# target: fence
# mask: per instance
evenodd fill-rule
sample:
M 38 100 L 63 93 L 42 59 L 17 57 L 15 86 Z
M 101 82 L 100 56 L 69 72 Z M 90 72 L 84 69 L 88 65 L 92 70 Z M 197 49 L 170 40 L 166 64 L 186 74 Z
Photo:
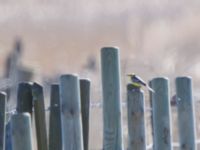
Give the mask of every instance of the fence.
M 45 112 L 43 90 L 42 86 L 36 83 L 23 83 L 19 84 L 18 89 L 17 103 L 16 112 L 13 113 L 10 120 L 11 126 L 12 150 L 33 150 L 33 140 L 31 122 L 35 123 L 36 127 L 37 149 L 40 150 L 89 150 L 89 134 L 90 98 L 90 80 L 86 79 L 81 79 L 76 75 L 69 74 L 60 76 L 60 83 L 51 85 L 51 96 L 49 130 L 49 138 L 47 135 L 45 117 Z M 169 87 L 169 80 L 163 77 L 159 77 L 151 80 L 149 84 L 155 93 L 149 93 L 152 106 L 152 117 L 153 141 L 152 145 L 147 146 L 146 141 L 145 112 L 144 92 L 140 89 L 133 88 L 131 84 L 127 84 L 127 96 L 128 130 L 128 140 L 129 138 L 128 150 L 134 149 L 139 150 L 153 149 L 156 150 L 173 150 L 171 119 Z M 103 99 L 102 103 L 103 111 L 103 150 L 123 150 L 122 126 L 121 97 L 119 52 L 118 48 L 107 47 L 101 49 L 102 83 Z M 192 79 L 189 77 L 178 77 L 176 80 L 176 96 L 178 112 L 178 120 L 180 143 L 174 146 L 180 146 L 180 150 L 196 150 L 195 122 L 193 102 L 192 91 Z M 5 132 L 6 118 L 6 94 L 0 92 L 0 150 L 5 150 Z

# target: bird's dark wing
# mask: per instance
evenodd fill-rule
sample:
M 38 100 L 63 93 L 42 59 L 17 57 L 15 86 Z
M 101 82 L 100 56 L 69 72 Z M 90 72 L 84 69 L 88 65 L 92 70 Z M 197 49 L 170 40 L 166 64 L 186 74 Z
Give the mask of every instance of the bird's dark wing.
M 136 75 L 132 77 L 132 81 L 138 83 L 142 84 L 142 85 L 146 86 L 146 83 L 142 80 L 144 79 L 142 79 L 138 76 Z

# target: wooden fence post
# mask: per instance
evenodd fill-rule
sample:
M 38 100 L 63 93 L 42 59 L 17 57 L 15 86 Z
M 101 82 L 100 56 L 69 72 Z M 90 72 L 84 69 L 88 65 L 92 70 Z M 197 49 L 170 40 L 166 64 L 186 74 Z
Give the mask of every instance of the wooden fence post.
M 50 113 L 49 130 L 49 150 L 62 150 L 62 139 L 61 122 L 61 117 L 60 106 L 59 89 L 59 85 L 55 84 L 51 85 L 51 96 Z
M 2 92 L 0 92 L 0 150 L 5 150 L 5 127 L 6 123 L 5 123 L 6 107 L 6 100 L 7 102 L 6 94 Z
M 14 114 L 11 118 L 11 122 L 12 138 L 12 144 L 13 150 L 32 150 L 32 136 L 31 125 L 30 114 L 26 113 L 22 113 L 18 114 Z
M 11 122 L 10 119 L 6 125 L 6 131 L 5 144 L 5 150 L 13 150 L 12 145 L 12 141 L 11 137 L 12 139 L 11 126 Z
M 36 129 L 37 140 L 38 150 L 46 150 L 48 149 L 47 142 L 47 137 L 46 126 L 45 109 L 44 101 L 43 88 L 39 84 L 35 83 L 34 83 L 32 87 L 33 102 L 34 108 L 35 119 Z
M 177 78 L 176 79 L 176 95 L 178 103 L 178 117 L 179 131 L 180 145 L 180 149 L 183 150 L 196 150 L 196 146 L 195 141 L 196 137 L 195 132 L 195 119 L 193 103 L 192 88 L 192 79 L 189 77 L 179 77 Z
M 171 124 L 171 116 L 170 109 L 169 90 L 169 86 L 168 79 L 164 78 L 156 78 L 151 81 L 151 85 L 153 89 L 156 92 L 151 94 L 152 96 L 153 116 L 153 122 L 154 144 L 154 150 L 171 150 L 172 148 L 172 143 Z
M 110 47 L 106 47 L 101 49 L 101 58 L 102 80 L 103 100 L 103 131 L 103 149 L 106 150 L 122 150 L 123 148 L 122 130 L 121 125 L 121 105 L 120 101 L 121 97 L 120 90 L 120 73 L 119 56 L 119 52 L 118 48 Z
M 83 134 L 83 138 L 84 150 L 90 150 L 88 149 L 89 143 L 89 120 L 90 104 L 90 80 L 86 79 L 81 79 L 80 82 L 80 89 L 81 105 L 82 120 Z
M 131 84 L 130 83 L 127 87 L 127 98 L 128 118 L 128 131 L 129 139 L 128 150 L 135 150 L 133 149 L 140 150 L 146 150 L 146 146 L 145 129 L 145 115 L 144 106 L 145 108 L 144 99 L 144 95 L 142 90 L 133 88 Z
M 64 150 L 83 150 L 83 144 L 82 127 L 80 99 L 80 89 L 79 80 L 77 76 L 75 75 L 62 75 L 60 79 L 60 89 L 61 109 L 61 115 L 62 135 Z
M 151 133 L 152 137 L 154 137 L 154 131 L 153 126 L 154 128 L 153 123 L 153 105 L 152 107 L 153 103 L 152 105 L 153 101 L 152 103 L 153 92 L 149 91 L 149 98 L 150 104 L 149 102 L 150 106 L 150 121 L 152 132 Z M 148 81 L 150 82 L 148 83 L 150 88 L 152 88 L 152 81 Z M 154 143 L 155 138 L 153 138 L 152 148 L 153 149 L 154 149 L 154 145 L 155 141 Z
M 32 93 L 31 88 L 33 86 L 29 83 L 20 83 L 18 86 L 17 104 L 17 112 L 20 113 L 27 112 L 31 114 L 32 114 L 33 103 L 32 98 Z

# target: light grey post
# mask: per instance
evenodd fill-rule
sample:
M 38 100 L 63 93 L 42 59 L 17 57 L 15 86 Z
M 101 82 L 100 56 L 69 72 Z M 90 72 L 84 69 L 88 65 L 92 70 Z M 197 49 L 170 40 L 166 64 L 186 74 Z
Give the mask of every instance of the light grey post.
M 64 150 L 83 150 L 83 146 L 82 127 L 81 113 L 80 100 L 80 89 L 79 80 L 77 76 L 75 75 L 62 75 L 60 79 L 60 89 L 61 109 L 61 116 L 62 134 Z
M 192 79 L 189 77 L 180 77 L 176 78 L 176 91 L 178 103 L 178 117 L 179 131 L 180 145 L 180 149 L 183 150 L 196 150 L 195 137 L 196 139 L 195 130 L 195 119 L 193 103 L 192 88 Z
M 82 121 L 83 132 L 83 136 L 84 150 L 89 150 L 89 122 L 90 105 L 90 80 L 86 79 L 81 79 L 80 82 L 80 89 L 81 105 Z
M 101 49 L 101 57 L 102 81 L 103 101 L 103 150 L 122 150 L 123 148 L 122 134 L 121 121 L 121 115 L 122 117 L 121 110 L 121 105 L 120 101 L 121 97 L 120 90 L 120 75 L 119 54 L 119 50 L 118 48 L 110 47 L 106 47 Z
M 7 98 L 5 93 L 4 92 L 0 92 L 0 150 L 5 150 L 5 125 L 6 125 L 5 120 L 6 116 L 5 118 L 6 112 L 6 104 Z
M 49 130 L 49 150 L 62 150 L 62 139 L 61 122 L 61 117 L 60 106 L 59 89 L 59 85 L 55 84 L 51 85 L 51 102 L 50 113 Z
M 128 150 L 146 150 L 146 146 L 145 129 L 145 115 L 144 106 L 145 108 L 144 99 L 144 95 L 142 90 L 137 88 L 136 90 L 134 87 L 133 89 L 131 84 L 130 83 L 127 87 L 128 92 L 127 94 L 128 100 L 127 99 L 128 116 L 128 131 L 129 139 Z
M 153 116 L 153 122 L 154 144 L 154 150 L 171 150 L 172 148 L 172 142 L 171 123 L 170 103 L 169 96 L 169 83 L 167 78 L 156 78 L 152 80 L 151 83 L 152 89 L 156 92 L 151 94 L 152 96 Z
M 32 138 L 31 127 L 31 123 L 30 114 L 26 113 L 21 113 L 19 114 L 14 114 L 11 118 L 12 141 L 12 144 L 13 150 L 33 150 L 32 147 Z

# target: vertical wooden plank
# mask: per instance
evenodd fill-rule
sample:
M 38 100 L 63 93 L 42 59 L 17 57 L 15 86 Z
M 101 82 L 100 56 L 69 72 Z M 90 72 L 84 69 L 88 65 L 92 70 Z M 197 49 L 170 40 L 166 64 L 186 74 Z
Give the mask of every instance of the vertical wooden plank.
M 80 98 L 80 89 L 79 80 L 77 76 L 75 75 L 62 75 L 60 79 L 60 89 L 61 109 L 61 116 L 62 134 L 64 150 L 83 150 L 83 146 L 82 127 L 81 113 Z
M 196 150 L 196 146 L 195 141 L 196 137 L 195 132 L 195 119 L 193 103 L 192 88 L 192 79 L 189 77 L 179 77 L 177 78 L 176 79 L 176 92 L 178 100 L 178 117 L 179 131 L 180 145 L 180 149 L 183 150 Z
M 152 88 L 155 92 L 156 93 L 152 93 L 152 97 L 153 115 L 153 120 L 154 146 L 154 150 L 171 150 L 172 148 L 172 143 L 171 124 L 171 116 L 170 109 L 169 90 L 169 86 L 168 79 L 166 78 L 161 78 L 156 78 L 151 81 L 151 84 Z
M 0 150 L 5 150 L 5 125 L 6 125 L 5 121 L 5 117 L 6 113 L 5 114 L 6 110 L 6 100 L 7 102 L 6 94 L 4 92 L 0 92 Z
M 119 50 L 118 48 L 110 47 L 104 47 L 106 48 L 102 48 L 101 53 L 102 80 L 103 100 L 103 131 L 103 149 L 106 150 L 122 150 L 123 148 L 122 134 L 121 121 L 121 105 L 120 101 L 121 97 L 120 90 L 120 75 L 119 54 Z
M 133 149 L 140 150 L 146 150 L 146 146 L 145 129 L 145 115 L 144 106 L 145 108 L 144 101 L 144 96 L 143 91 L 142 91 L 139 89 L 133 88 L 131 84 L 130 83 L 127 87 L 128 92 L 127 93 L 127 98 L 128 118 L 128 131 L 129 139 L 128 150 L 135 150 Z
M 90 104 L 90 80 L 86 79 L 81 79 L 80 82 L 80 89 L 81 105 L 82 121 L 83 132 L 83 136 L 84 150 L 90 150 L 88 149 L 89 143 L 89 120 Z
M 152 137 L 154 137 L 154 133 L 153 130 L 154 132 L 153 119 L 153 106 L 152 102 L 153 104 L 152 100 L 153 94 L 152 96 L 153 92 L 149 91 L 149 95 L 150 105 L 150 110 L 151 108 L 150 112 L 151 110 L 150 115 L 150 120 L 152 132 L 151 131 Z M 148 81 L 150 82 L 148 83 L 150 88 L 152 88 L 152 81 Z M 155 141 L 154 142 L 155 138 L 153 138 L 153 144 L 152 142 L 153 146 L 152 144 L 152 149 L 154 149 L 154 145 Z
M 48 149 L 47 142 L 47 137 L 46 126 L 45 109 L 44 101 L 43 90 L 42 86 L 36 83 L 34 83 L 32 87 L 33 102 L 34 108 L 35 120 L 36 128 L 37 142 L 38 150 L 46 150 Z
M 18 114 L 14 114 L 11 118 L 11 122 L 12 138 L 12 144 L 13 150 L 32 150 L 32 139 L 31 126 L 30 115 L 27 113 L 22 113 Z
M 32 96 L 31 86 L 33 86 L 29 83 L 20 83 L 18 86 L 17 104 L 17 111 L 18 113 L 27 112 L 31 114 L 32 114 L 32 109 L 33 105 Z
M 5 150 L 13 150 L 12 145 L 12 140 L 11 142 L 12 138 L 11 140 L 12 135 L 11 130 L 11 121 L 9 121 L 6 125 L 6 132 L 5 145 Z
M 61 117 L 60 106 L 59 89 L 59 85 L 57 84 L 53 84 L 51 87 L 51 95 L 50 110 L 50 114 L 49 131 L 49 150 L 62 150 L 62 139 L 61 122 Z

